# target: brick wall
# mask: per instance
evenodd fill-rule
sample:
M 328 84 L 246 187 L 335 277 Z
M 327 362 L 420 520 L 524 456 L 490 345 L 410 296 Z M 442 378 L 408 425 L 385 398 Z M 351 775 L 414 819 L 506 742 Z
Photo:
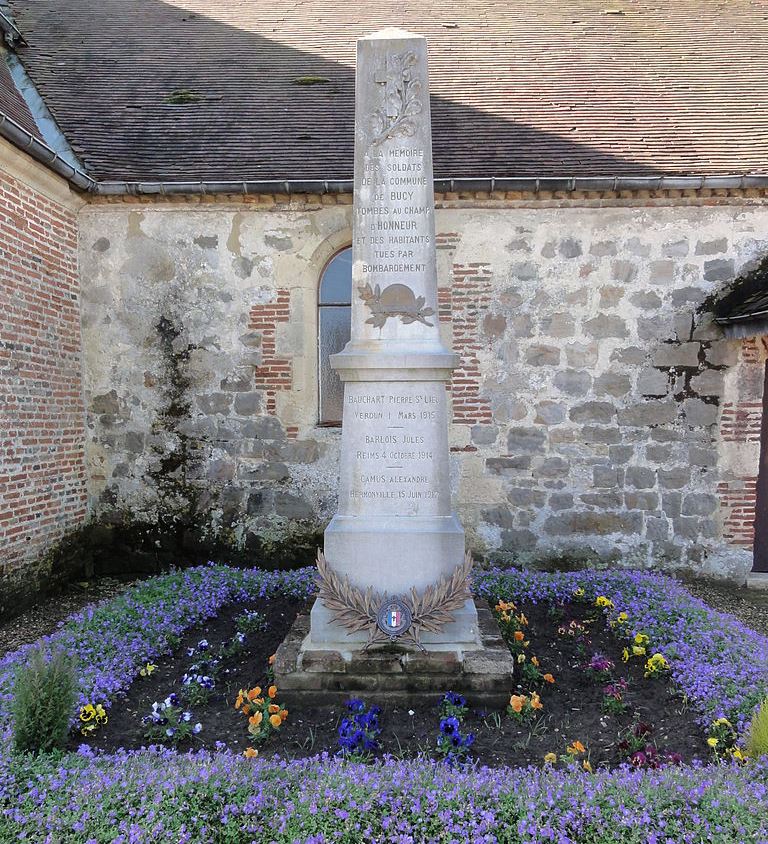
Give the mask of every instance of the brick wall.
M 763 408 L 763 402 L 759 391 L 762 387 L 765 364 L 763 358 L 761 344 L 756 338 L 745 338 L 740 344 L 738 358 L 734 372 L 736 376 L 735 400 L 723 403 L 720 425 L 721 443 L 735 443 L 742 446 L 753 445 L 750 451 L 752 458 L 747 465 L 737 465 L 718 485 L 723 523 L 723 539 L 731 545 L 751 548 L 754 544 L 757 485 L 757 477 Z
M 84 419 L 82 395 L 79 284 L 77 269 L 76 214 L 0 170 L 0 421 L 0 576 L 7 575 L 37 558 L 85 515 Z
M 288 323 L 290 316 L 290 291 L 286 289 L 279 289 L 273 302 L 253 306 L 250 311 L 249 322 L 249 329 L 261 333 L 262 362 L 254 371 L 254 387 L 265 391 L 266 399 L 266 409 L 269 414 L 276 414 L 276 392 L 280 390 L 290 390 L 292 385 L 292 365 L 289 359 L 279 357 L 276 353 L 276 336 L 278 323 Z

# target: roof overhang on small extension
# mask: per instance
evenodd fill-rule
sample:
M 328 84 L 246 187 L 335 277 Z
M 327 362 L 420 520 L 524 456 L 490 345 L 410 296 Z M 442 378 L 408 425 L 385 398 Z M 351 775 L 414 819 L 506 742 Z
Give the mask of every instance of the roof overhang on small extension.
M 713 309 L 715 322 L 722 327 L 726 337 L 736 339 L 764 335 L 768 335 L 768 256 L 754 270 L 737 278 L 715 304 Z

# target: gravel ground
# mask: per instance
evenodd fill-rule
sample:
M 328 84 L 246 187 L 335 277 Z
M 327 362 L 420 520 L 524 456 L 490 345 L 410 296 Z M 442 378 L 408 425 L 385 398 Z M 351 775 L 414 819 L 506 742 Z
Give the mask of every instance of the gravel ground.
M 55 630 L 59 622 L 91 603 L 119 594 L 136 581 L 105 577 L 92 581 L 89 585 L 70 584 L 62 593 L 48 598 L 9 622 L 0 626 L 0 656 Z M 721 581 L 701 579 L 684 579 L 683 584 L 693 594 L 715 609 L 733 614 L 754 630 L 768 635 L 768 590 L 751 590 Z
M 110 577 L 103 577 L 90 582 L 87 586 L 74 583 L 67 586 L 63 592 L 45 599 L 19 616 L 0 626 L 0 655 L 4 654 L 54 631 L 59 622 L 91 603 L 118 595 L 136 580 L 123 581 Z
M 685 588 L 716 610 L 733 614 L 749 627 L 768 636 L 768 590 L 747 589 L 727 582 L 702 579 L 688 579 L 683 581 Z

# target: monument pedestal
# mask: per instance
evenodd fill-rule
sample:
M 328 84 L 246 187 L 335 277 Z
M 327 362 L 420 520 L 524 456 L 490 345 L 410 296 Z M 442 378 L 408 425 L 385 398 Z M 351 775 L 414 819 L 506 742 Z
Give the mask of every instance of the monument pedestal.
M 476 620 L 477 641 L 462 644 L 446 643 L 430 644 L 426 652 L 396 644 L 364 650 L 354 642 L 324 642 L 318 647 L 310 636 L 310 614 L 299 615 L 286 638 L 278 648 L 274 665 L 275 681 L 289 705 L 307 699 L 319 702 L 343 702 L 351 697 L 370 694 L 373 701 L 400 699 L 431 702 L 436 696 L 450 690 L 465 694 L 472 705 L 505 706 L 513 689 L 514 660 L 487 605 L 473 602 L 467 613 Z M 318 605 L 317 601 L 312 609 L 312 636 Z
M 318 561 L 319 596 L 309 615 L 301 616 L 276 654 L 275 678 L 282 694 L 308 694 L 343 698 L 368 692 L 377 696 L 429 696 L 450 690 L 466 693 L 475 704 L 482 700 L 503 704 L 509 699 L 514 663 L 487 606 L 478 610 L 467 589 L 472 560 L 465 558 L 465 534 L 451 506 L 448 435 L 450 409 L 447 389 L 458 358 L 443 342 L 438 316 L 432 156 L 426 42 L 422 37 L 398 30 L 387 30 L 359 40 L 357 50 L 351 325 L 351 340 L 330 362 L 344 384 L 338 511 L 326 531 L 323 555 Z

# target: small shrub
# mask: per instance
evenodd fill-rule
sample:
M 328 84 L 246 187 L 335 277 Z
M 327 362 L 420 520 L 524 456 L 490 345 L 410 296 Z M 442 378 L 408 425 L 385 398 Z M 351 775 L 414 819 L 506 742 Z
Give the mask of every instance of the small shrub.
M 761 705 L 753 717 L 746 738 L 746 752 L 749 757 L 756 758 L 768 754 L 768 698 L 766 698 Z
M 16 676 L 12 706 L 13 734 L 13 747 L 16 752 L 46 752 L 65 746 L 70 720 L 76 708 L 77 696 L 77 685 L 75 663 L 62 649 L 46 654 L 40 646 L 32 650 L 26 663 L 19 668 Z

